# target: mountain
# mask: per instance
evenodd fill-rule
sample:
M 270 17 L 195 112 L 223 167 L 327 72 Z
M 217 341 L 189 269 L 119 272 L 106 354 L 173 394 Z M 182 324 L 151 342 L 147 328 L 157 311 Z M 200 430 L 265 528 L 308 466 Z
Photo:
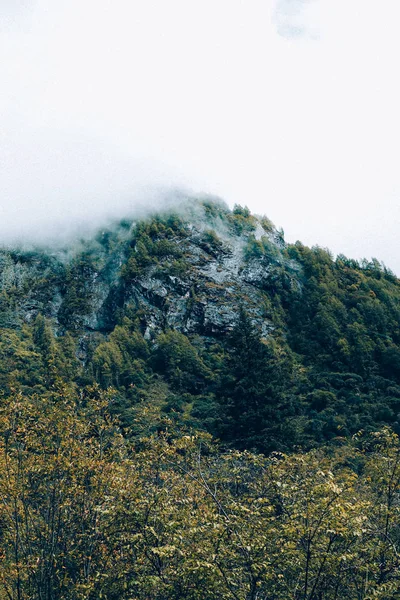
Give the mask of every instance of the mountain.
M 359 263 L 317 247 L 288 244 L 267 218 L 255 216 L 239 205 L 232 210 L 219 201 L 191 200 L 145 218 L 116 222 L 63 248 L 2 248 L 0 261 L 0 600 L 289 600 L 389 600 L 400 597 L 400 441 L 400 281 L 376 260 Z
M 387 424 L 400 431 L 400 281 L 376 260 L 360 262 L 339 255 L 336 259 L 325 249 L 286 244 L 283 236 L 266 217 L 253 216 L 248 209 L 237 205 L 232 211 L 220 201 L 188 198 L 187 202 L 137 221 L 128 219 L 110 224 L 89 238 L 77 240 L 64 248 L 3 248 L 0 253 L 0 381 L 5 397 L 19 388 L 24 394 L 45 393 L 60 379 L 82 389 L 94 385 L 113 390 L 111 409 L 132 437 L 162 427 L 163 419 L 170 418 L 181 428 L 207 430 L 231 447 L 264 451 L 308 448 L 354 434 L 361 429 L 373 430 Z

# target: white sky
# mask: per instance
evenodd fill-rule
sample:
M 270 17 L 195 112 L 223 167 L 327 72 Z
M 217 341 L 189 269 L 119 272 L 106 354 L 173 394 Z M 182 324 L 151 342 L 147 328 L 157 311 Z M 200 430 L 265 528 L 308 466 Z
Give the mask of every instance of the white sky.
M 400 255 L 397 237 L 400 220 L 400 86 L 398 74 L 400 2 L 393 0 L 0 0 L 0 239 L 31 231 L 45 235 L 53 221 L 65 227 L 78 220 L 99 219 L 107 212 L 120 212 L 140 199 L 153 203 L 158 187 L 181 185 L 221 196 L 230 203 L 247 204 L 253 211 L 267 214 L 276 225 L 283 227 L 287 240 L 322 245 L 356 258 L 375 256 L 400 274 Z

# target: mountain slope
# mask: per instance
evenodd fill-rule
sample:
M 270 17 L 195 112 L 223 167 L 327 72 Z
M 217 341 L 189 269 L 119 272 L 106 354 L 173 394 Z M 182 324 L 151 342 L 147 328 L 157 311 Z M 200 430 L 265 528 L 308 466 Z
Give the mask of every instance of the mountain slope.
M 167 416 L 182 427 L 207 429 L 230 445 L 266 451 L 319 444 L 387 423 L 400 430 L 400 283 L 396 277 L 376 261 L 360 263 L 341 256 L 334 260 L 327 250 L 285 244 L 283 237 L 266 218 L 252 216 L 247 208 L 237 207 L 232 211 L 219 201 L 189 200 L 186 204 L 137 222 L 121 221 L 66 249 L 3 249 L 0 254 L 0 380 L 5 396 L 17 388 L 26 392 L 50 390 L 58 379 L 83 389 L 94 384 L 112 388 L 112 409 L 131 436 L 160 427 Z

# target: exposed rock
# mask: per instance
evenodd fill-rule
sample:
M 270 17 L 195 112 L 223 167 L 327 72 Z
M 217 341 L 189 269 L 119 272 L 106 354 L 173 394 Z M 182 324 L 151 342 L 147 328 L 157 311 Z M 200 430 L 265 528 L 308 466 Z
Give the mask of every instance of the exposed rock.
M 202 213 L 193 211 L 193 221 L 185 221 L 185 232 L 170 236 L 167 243 L 175 245 L 182 258 L 178 274 L 174 273 L 173 257 L 167 254 L 153 260 L 133 277 L 124 278 L 122 271 L 130 255 L 134 257 L 140 250 L 137 242 L 131 247 L 125 227 L 122 235 L 117 231 L 101 232 L 100 238 L 86 241 L 78 253 L 60 256 L 44 252 L 0 252 L 0 292 L 4 297 L 0 309 L 6 319 L 7 302 L 12 302 L 14 311 L 20 322 L 31 322 L 40 311 L 52 320 L 56 331 L 68 328 L 81 332 L 83 355 L 85 351 L 85 332 L 111 332 L 117 321 L 119 312 L 130 306 L 139 312 L 145 338 L 152 339 L 161 331 L 170 328 L 189 334 L 198 334 L 204 336 L 222 336 L 234 328 L 241 304 L 266 337 L 274 325 L 264 314 L 265 292 L 283 268 L 296 281 L 296 268 L 284 255 L 284 242 L 280 233 L 265 227 L 252 216 L 248 223 L 239 213 L 236 224 L 228 210 L 217 206 Z M 256 252 L 262 252 L 263 240 L 267 240 L 273 255 L 249 256 L 248 246 L 252 239 L 259 244 Z

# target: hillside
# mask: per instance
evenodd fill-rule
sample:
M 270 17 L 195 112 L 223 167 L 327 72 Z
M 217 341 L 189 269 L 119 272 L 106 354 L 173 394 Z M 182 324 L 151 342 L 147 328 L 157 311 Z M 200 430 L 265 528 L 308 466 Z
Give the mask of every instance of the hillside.
M 360 263 L 339 255 L 335 261 L 327 250 L 288 244 L 267 218 L 251 215 L 247 208 L 237 207 L 232 211 L 219 201 L 189 200 L 181 206 L 139 221 L 124 220 L 99 231 L 96 235 L 63 249 L 3 249 L 0 254 L 0 382 L 5 396 L 18 389 L 26 394 L 47 392 L 58 378 L 81 388 L 95 384 L 113 390 L 112 410 L 132 436 L 158 429 L 166 415 L 183 428 L 207 430 L 228 446 L 266 452 L 311 447 L 365 430 L 370 431 L 387 424 L 400 431 L 400 281 L 377 261 Z
M 145 219 L 120 221 L 64 248 L 8 248 L 0 251 L 0 600 L 351 600 L 392 600 L 400 595 L 400 441 L 400 281 L 377 261 L 362 263 L 300 244 L 288 245 L 267 218 L 251 215 L 247 208 L 236 206 L 232 211 L 218 201 L 193 200 Z

